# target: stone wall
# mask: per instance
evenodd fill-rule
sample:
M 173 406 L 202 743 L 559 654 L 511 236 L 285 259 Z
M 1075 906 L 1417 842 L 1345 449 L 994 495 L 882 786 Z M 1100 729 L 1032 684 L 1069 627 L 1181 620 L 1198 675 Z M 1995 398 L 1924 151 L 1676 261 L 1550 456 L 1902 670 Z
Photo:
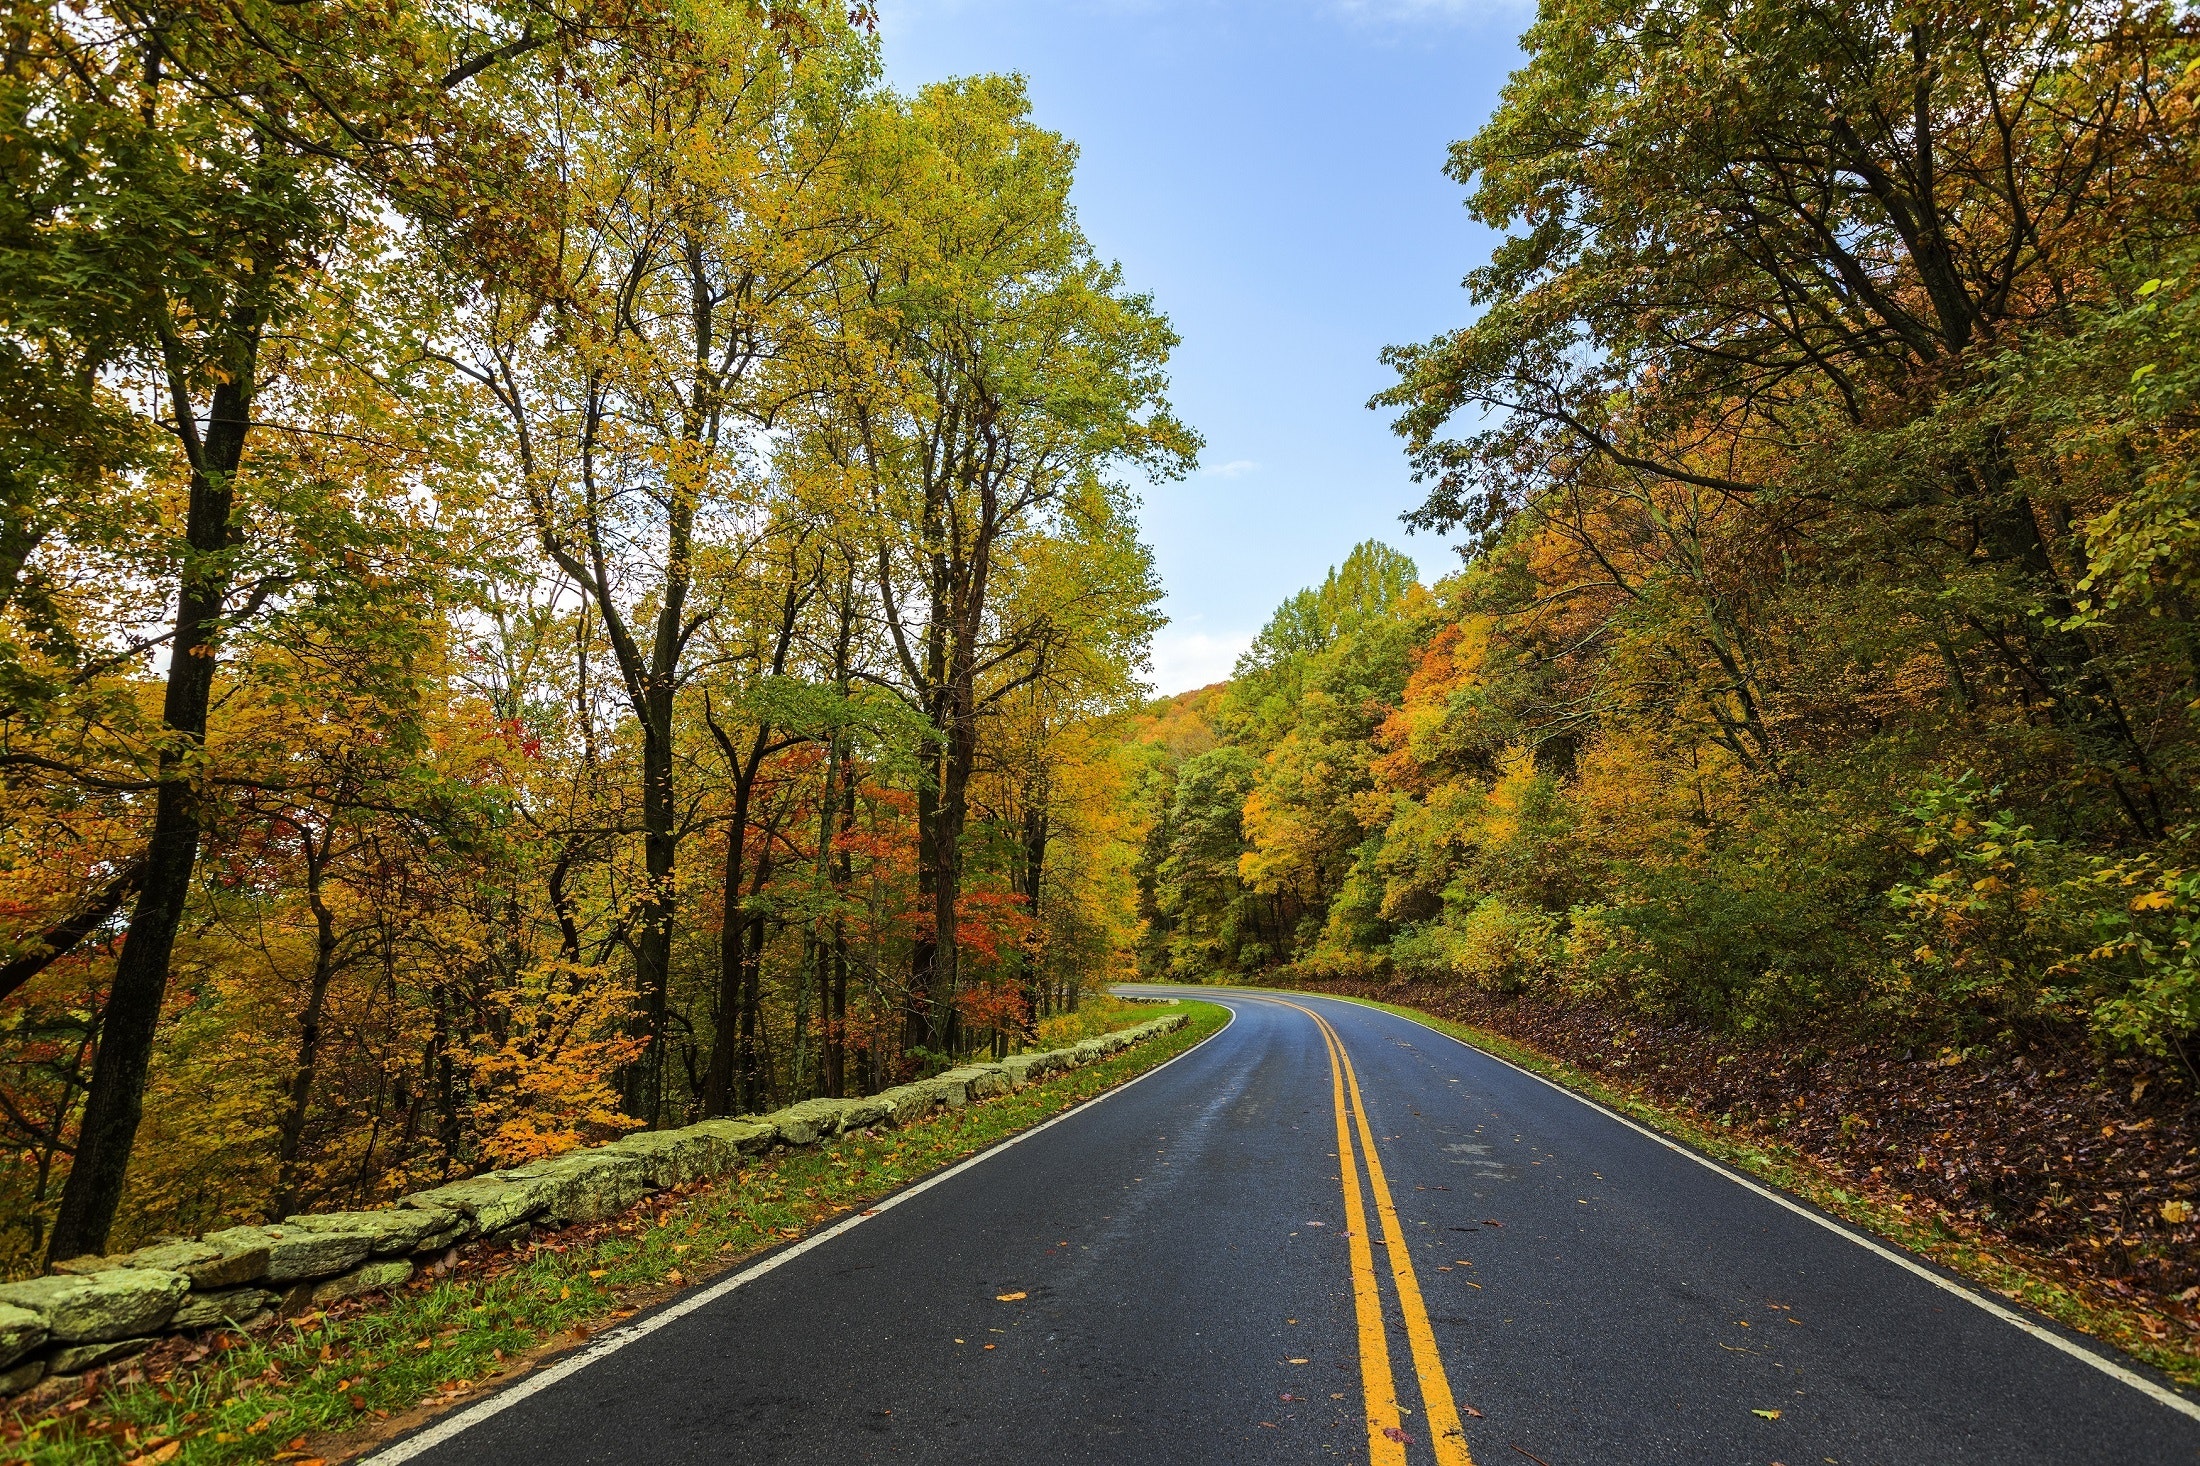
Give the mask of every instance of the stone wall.
M 1189 1022 L 1181 1013 L 1060 1048 L 966 1067 L 856 1100 L 812 1099 L 763 1116 L 710 1120 L 675 1130 L 637 1132 L 608 1143 L 434 1187 L 382 1209 L 293 1216 L 276 1225 L 232 1227 L 195 1238 L 163 1240 L 128 1254 L 70 1259 L 48 1276 L 0 1286 L 0 1397 L 18 1393 L 48 1377 L 73 1375 L 136 1354 L 165 1333 L 253 1325 L 275 1313 L 294 1314 L 407 1282 L 418 1264 L 464 1240 L 510 1240 L 531 1226 L 594 1222 L 618 1214 L 648 1195 L 724 1174 L 774 1147 L 807 1147 L 854 1129 L 901 1125 L 1103 1059 Z

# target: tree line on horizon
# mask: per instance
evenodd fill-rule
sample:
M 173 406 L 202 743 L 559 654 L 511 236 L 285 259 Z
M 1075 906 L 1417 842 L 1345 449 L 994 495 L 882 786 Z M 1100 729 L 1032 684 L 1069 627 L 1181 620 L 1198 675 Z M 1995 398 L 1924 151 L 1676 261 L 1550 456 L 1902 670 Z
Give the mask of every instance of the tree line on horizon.
M 882 85 L 873 14 L 834 3 L 488 5 L 72 0 L 10 11 L 0 86 L 0 936 L 0 1272 L 238 1221 L 355 1203 L 644 1126 L 869 1090 L 1022 1040 L 1116 968 L 1133 899 L 1104 720 L 1134 702 L 1159 593 L 1125 480 L 1184 472 L 1199 446 L 1165 401 L 1169 322 L 1089 247 L 1068 204 L 1075 145 L 1033 123 L 1020 79 L 982 76 L 898 94 Z
M 1412 978 L 1683 1022 L 1801 1050 L 1890 1041 L 1896 1050 L 2154 1057 L 2189 1087 L 2200 1020 L 2200 737 L 2200 148 L 2200 27 L 2184 5 L 1545 0 L 1493 118 L 1454 150 L 1449 171 L 1501 243 L 1469 277 L 1473 323 L 1387 355 L 1398 381 L 1382 394 L 1429 494 L 1408 525 L 1462 537 L 1463 563 L 1425 586 L 1410 559 L 1372 542 L 1278 609 L 1226 684 L 1154 705 L 1123 745 L 1140 812 L 1141 964 L 1150 975 Z

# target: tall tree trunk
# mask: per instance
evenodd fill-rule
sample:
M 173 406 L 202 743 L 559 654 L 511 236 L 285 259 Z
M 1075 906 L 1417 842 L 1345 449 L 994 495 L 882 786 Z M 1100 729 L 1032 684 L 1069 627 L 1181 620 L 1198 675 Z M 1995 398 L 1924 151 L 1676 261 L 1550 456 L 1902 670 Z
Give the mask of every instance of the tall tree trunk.
M 765 826 L 749 891 L 746 946 L 742 954 L 740 976 L 741 1010 L 740 1044 L 737 1051 L 738 1087 L 745 1106 L 751 1110 L 762 1109 L 775 1092 L 767 1034 L 762 1029 L 761 986 L 762 959 L 768 933 L 768 917 L 757 902 L 771 878 L 774 867 L 773 850 L 781 828 L 776 815 Z
M 702 1108 L 708 1117 L 729 1114 L 735 1101 L 738 1041 L 736 1036 L 743 1012 L 743 946 L 746 930 L 743 895 L 747 863 L 745 851 L 748 814 L 754 779 L 753 767 L 734 759 L 734 801 L 723 874 L 719 968 L 715 1002 L 716 1026 L 706 1077 Z
M 1026 1006 L 1026 1035 L 1030 1032 L 1030 1022 L 1042 1013 L 1043 1000 L 1040 903 L 1044 885 L 1044 867 L 1050 835 L 1049 796 L 1046 777 L 1042 774 L 1027 798 L 1022 820 L 1019 892 L 1025 897 L 1033 934 L 1025 943 L 1022 954 L 1023 984 Z
M 303 1188 L 302 1142 L 317 1066 L 327 994 L 334 975 L 337 946 L 333 915 L 324 898 L 324 877 L 333 831 L 316 851 L 310 831 L 302 834 L 306 850 L 307 896 L 316 924 L 314 961 L 305 1005 L 300 1018 L 297 1055 L 279 1129 L 278 1186 L 270 1220 L 278 1220 L 300 1209 Z
M 835 916 L 831 946 L 832 956 L 832 972 L 825 1053 L 827 1095 L 834 1098 L 847 1097 L 847 1051 L 846 1006 L 848 975 L 848 964 L 844 922 Z
M 662 1113 L 673 930 L 677 912 L 676 866 L 679 838 L 673 753 L 673 705 L 679 650 L 679 623 L 684 604 L 685 574 L 668 574 L 664 603 L 657 618 L 657 633 L 638 711 L 643 727 L 642 818 L 647 889 L 635 942 L 639 1016 L 647 1046 L 641 1061 L 628 1072 L 626 1111 L 654 1125 Z M 684 564 L 685 526 L 676 537 Z
M 213 392 L 203 442 L 192 423 L 182 371 L 172 365 L 171 387 L 191 464 L 184 555 L 163 705 L 164 741 L 158 765 L 159 782 L 142 883 L 101 1021 L 100 1040 L 75 1152 L 48 1250 L 49 1264 L 104 1249 L 121 1198 L 165 996 L 174 941 L 183 918 L 201 839 L 200 790 L 208 715 L 220 648 L 220 624 L 242 535 L 233 521 L 234 485 L 250 426 L 261 319 L 253 313 L 236 329 L 227 378 Z
M 808 1017 L 813 991 L 819 994 L 821 1015 L 823 1006 L 825 944 L 814 919 L 805 923 L 803 953 L 794 1005 L 793 1094 L 796 1099 L 808 1097 L 810 1055 Z M 812 876 L 812 893 L 822 893 L 830 881 L 834 824 L 836 820 L 842 740 L 836 733 L 828 742 Z

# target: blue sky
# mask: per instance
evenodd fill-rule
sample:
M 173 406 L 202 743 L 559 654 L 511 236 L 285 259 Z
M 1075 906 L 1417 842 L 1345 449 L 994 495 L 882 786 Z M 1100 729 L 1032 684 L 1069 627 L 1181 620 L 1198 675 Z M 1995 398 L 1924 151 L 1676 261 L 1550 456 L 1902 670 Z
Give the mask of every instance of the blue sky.
M 1440 172 L 1448 143 L 1471 132 L 1493 107 L 1531 10 L 1508 0 L 883 0 L 882 22 L 889 79 L 903 89 L 948 76 L 1015 70 L 1028 78 L 1038 120 L 1078 141 L 1083 154 L 1074 197 L 1088 236 L 1170 315 L 1185 341 L 1172 365 L 1175 406 L 1208 442 L 1197 476 L 1147 489 L 1142 519 L 1165 585 L 1170 626 L 1156 639 L 1153 682 L 1166 694 L 1218 680 L 1275 606 L 1370 536 L 1407 551 L 1429 580 L 1457 564 L 1448 544 L 1404 532 L 1397 515 L 1420 500 L 1386 420 L 1363 405 L 1389 378 L 1376 356 L 1386 343 L 1422 339 L 1467 318 L 1460 280 L 1491 243 L 1462 209 L 1463 192 Z

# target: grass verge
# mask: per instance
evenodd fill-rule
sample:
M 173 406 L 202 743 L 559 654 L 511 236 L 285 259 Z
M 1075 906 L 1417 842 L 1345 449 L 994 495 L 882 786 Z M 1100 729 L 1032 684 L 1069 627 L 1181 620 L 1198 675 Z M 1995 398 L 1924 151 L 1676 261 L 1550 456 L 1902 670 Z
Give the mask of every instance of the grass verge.
M 181 1466 L 272 1461 L 312 1464 L 357 1455 L 396 1431 L 461 1402 L 618 1322 L 1099 1094 L 1193 1047 L 1228 1022 L 1226 1009 L 1193 1001 L 1188 1026 L 1097 1064 L 897 1130 L 848 1136 L 828 1148 L 778 1153 L 728 1177 L 651 1198 L 615 1221 L 549 1233 L 506 1250 L 485 1251 L 446 1276 L 422 1278 L 394 1295 L 288 1321 L 265 1331 L 169 1342 L 173 1354 L 149 1378 L 114 1387 L 29 1422 L 0 1414 L 6 1459 L 46 1466 L 128 1462 Z
M 1806 1153 L 1762 1136 L 1739 1134 L 1723 1122 L 1657 1100 L 1505 1036 L 1402 1005 L 1310 989 L 1271 990 L 1333 997 L 1412 1019 L 1578 1093 L 1721 1162 L 1811 1203 L 1825 1212 L 1949 1269 L 1979 1286 L 2111 1346 L 2181 1384 L 2200 1387 L 2200 1355 L 2181 1341 L 2165 1320 L 2102 1291 L 2072 1282 L 2049 1262 L 1942 1215 L 1856 1188 Z

